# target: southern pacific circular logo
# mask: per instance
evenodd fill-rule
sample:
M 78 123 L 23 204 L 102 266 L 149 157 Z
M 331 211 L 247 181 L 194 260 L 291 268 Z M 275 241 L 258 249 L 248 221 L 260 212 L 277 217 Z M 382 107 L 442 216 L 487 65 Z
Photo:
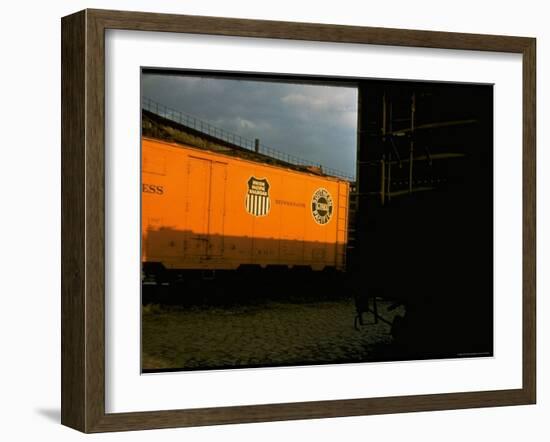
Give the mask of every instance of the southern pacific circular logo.
M 333 212 L 333 202 L 332 198 L 330 194 L 327 190 L 323 188 L 318 188 L 314 193 L 312 199 L 312 214 L 314 219 L 317 223 L 322 225 L 327 224 L 330 220 L 332 216 Z

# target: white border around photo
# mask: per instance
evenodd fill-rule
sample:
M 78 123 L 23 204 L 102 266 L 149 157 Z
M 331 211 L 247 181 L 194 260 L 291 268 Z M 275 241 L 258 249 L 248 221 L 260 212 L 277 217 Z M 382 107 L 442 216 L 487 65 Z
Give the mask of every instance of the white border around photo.
M 295 41 L 111 30 L 106 32 L 106 159 L 105 281 L 106 413 L 359 398 L 522 388 L 522 56 L 514 54 Z M 140 370 L 140 344 L 141 322 L 140 284 L 140 74 L 142 66 L 152 67 L 420 80 L 486 83 L 494 83 L 494 320 L 495 326 L 494 357 L 441 360 L 186 372 L 141 375 Z

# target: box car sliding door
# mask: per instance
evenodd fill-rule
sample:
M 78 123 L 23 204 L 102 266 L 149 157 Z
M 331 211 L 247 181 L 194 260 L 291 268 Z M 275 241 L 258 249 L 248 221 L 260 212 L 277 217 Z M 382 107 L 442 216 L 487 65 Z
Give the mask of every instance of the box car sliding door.
M 222 162 L 199 157 L 189 155 L 187 163 L 187 191 L 184 196 L 187 222 L 186 228 L 188 232 L 183 253 L 192 260 L 207 261 L 222 256 L 224 248 L 225 198 L 227 175 L 227 164 Z

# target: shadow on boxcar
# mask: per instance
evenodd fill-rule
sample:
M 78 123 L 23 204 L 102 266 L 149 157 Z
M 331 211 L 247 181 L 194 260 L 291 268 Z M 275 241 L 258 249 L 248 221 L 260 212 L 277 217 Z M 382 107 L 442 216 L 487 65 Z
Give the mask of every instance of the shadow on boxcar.
M 340 299 L 351 296 L 345 289 L 345 244 L 340 244 L 263 238 L 258 238 L 212 235 L 198 235 L 193 232 L 170 229 L 150 230 L 143 244 L 145 254 L 150 260 L 142 265 L 142 303 L 156 302 L 182 305 L 191 304 L 230 304 L 238 302 L 263 302 L 269 300 L 291 300 L 300 301 L 309 300 Z

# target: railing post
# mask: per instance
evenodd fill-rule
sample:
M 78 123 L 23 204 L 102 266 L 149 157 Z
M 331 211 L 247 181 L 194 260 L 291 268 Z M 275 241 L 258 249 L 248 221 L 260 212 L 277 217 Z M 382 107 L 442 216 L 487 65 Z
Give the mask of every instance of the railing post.
M 411 136 L 410 143 L 409 166 L 409 193 L 412 193 L 413 173 L 414 151 L 415 124 L 416 102 L 416 96 L 414 91 L 412 95 L 411 108 Z

